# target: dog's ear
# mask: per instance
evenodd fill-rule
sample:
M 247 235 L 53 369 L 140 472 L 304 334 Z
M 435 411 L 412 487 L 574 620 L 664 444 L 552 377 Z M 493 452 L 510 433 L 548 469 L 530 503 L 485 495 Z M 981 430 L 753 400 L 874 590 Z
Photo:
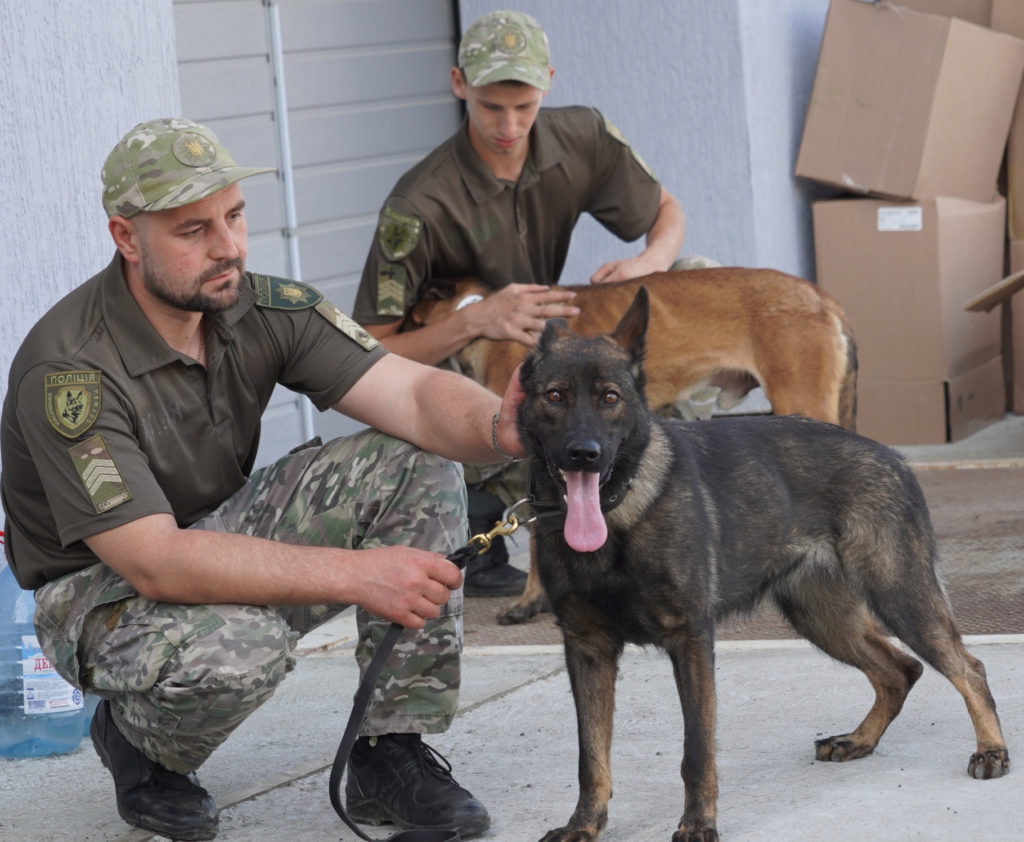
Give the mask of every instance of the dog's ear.
M 632 303 L 610 336 L 621 347 L 637 360 L 642 360 L 646 350 L 646 334 L 649 322 L 650 307 L 648 290 L 641 284 Z
M 547 351 L 554 341 L 569 334 L 568 322 L 564 319 L 560 318 L 554 318 L 548 320 L 538 342 L 538 347 L 540 351 Z

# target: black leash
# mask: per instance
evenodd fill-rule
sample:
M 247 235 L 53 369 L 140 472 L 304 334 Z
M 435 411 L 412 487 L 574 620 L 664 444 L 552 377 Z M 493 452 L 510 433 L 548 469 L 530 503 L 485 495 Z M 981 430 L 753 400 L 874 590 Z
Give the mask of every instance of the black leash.
M 342 778 L 364 717 L 376 682 L 387 658 L 404 629 L 400 624 L 393 622 L 368 666 L 354 699 L 353 708 L 334 760 L 329 783 L 329 793 L 332 806 L 343 821 L 359 838 L 368 842 L 459 842 L 460 836 L 456 830 L 432 829 L 409 829 L 400 831 L 383 840 L 378 840 L 365 834 L 354 822 L 348 814 L 342 802 L 341 790 Z M 474 535 L 465 546 L 453 552 L 447 558 L 463 570 L 471 557 L 487 552 L 495 536 L 511 534 L 521 524 L 516 517 L 506 512 L 504 520 L 497 523 L 490 532 Z

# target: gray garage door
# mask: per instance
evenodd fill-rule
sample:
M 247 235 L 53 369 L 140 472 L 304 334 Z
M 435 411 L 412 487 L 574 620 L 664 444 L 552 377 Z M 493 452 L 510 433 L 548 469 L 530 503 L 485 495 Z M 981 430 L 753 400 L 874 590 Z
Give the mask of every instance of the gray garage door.
M 278 174 L 253 177 L 245 185 L 250 232 L 249 266 L 257 271 L 293 277 L 315 285 L 342 309 L 350 312 L 358 278 L 373 235 L 378 207 L 400 174 L 453 132 L 461 116 L 446 79 L 455 54 L 458 27 L 455 0 L 282 0 L 273 4 L 254 0 L 174 0 L 182 114 L 212 127 L 240 163 L 278 167 Z M 326 438 L 355 428 L 335 413 L 312 413 L 308 403 L 281 389 L 265 415 L 261 465 L 317 432 Z

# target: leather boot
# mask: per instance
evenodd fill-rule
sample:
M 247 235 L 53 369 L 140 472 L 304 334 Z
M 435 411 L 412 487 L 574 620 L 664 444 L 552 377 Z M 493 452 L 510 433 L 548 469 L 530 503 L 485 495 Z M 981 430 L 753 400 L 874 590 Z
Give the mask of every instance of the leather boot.
M 490 827 L 489 815 L 485 807 L 453 779 L 449 761 L 423 742 L 419 734 L 389 734 L 377 737 L 361 737 L 356 741 L 349 760 L 346 784 L 346 809 L 352 819 L 358 823 L 376 825 L 391 823 L 403 828 L 457 830 L 463 839 L 482 833 Z
M 194 773 L 185 775 L 169 771 L 151 760 L 126 740 L 113 721 L 108 701 L 104 699 L 98 704 L 90 726 L 90 734 L 95 748 L 103 764 L 111 773 L 114 779 L 118 812 L 127 823 L 176 840 L 212 840 L 217 835 L 219 811 L 210 795 L 200 786 Z

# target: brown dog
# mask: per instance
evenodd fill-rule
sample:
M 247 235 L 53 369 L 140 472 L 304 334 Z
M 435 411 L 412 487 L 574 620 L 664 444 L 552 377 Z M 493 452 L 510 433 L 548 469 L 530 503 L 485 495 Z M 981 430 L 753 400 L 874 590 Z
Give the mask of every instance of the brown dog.
M 573 332 L 590 337 L 610 333 L 643 285 L 650 297 L 650 327 L 645 365 L 649 406 L 655 410 L 681 405 L 710 386 L 719 389 L 717 405 L 725 410 L 734 407 L 756 386 L 762 387 L 776 415 L 798 414 L 855 429 L 857 357 L 853 331 L 839 303 L 819 287 L 799 278 L 775 270 L 723 267 L 658 273 L 626 282 L 565 287 L 576 292 L 574 303 L 582 312 L 568 324 Z M 517 366 L 530 350 L 521 343 L 480 338 L 466 346 L 455 357 L 462 372 L 501 396 Z M 446 300 L 424 300 L 411 311 L 407 326 L 427 325 L 446 317 L 471 296 L 484 296 L 490 291 L 476 280 L 463 280 L 454 284 L 454 294 Z M 531 548 L 530 574 L 523 594 L 497 618 L 503 624 L 521 623 L 543 610 L 544 600 Z

